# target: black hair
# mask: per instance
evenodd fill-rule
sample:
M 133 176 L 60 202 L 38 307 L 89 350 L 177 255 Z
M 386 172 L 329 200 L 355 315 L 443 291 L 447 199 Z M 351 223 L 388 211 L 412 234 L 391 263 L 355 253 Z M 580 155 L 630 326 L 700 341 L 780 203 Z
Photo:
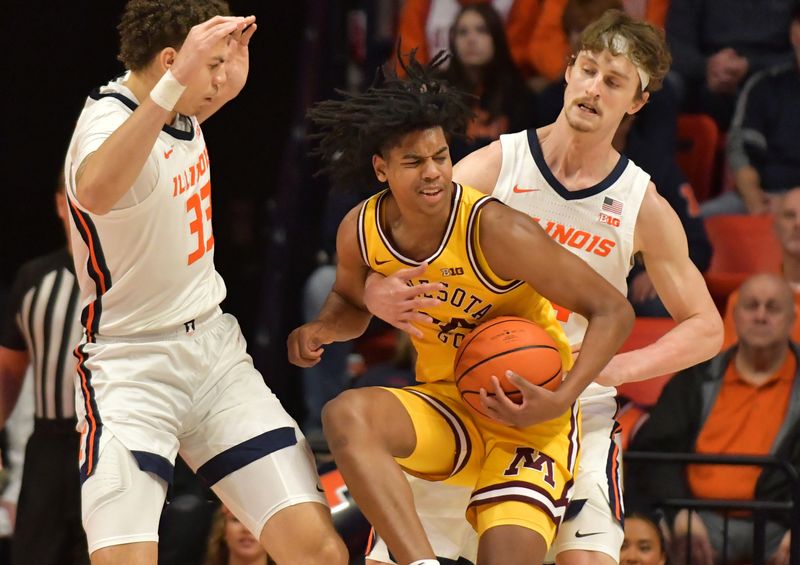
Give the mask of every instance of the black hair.
M 344 97 L 340 100 L 328 100 L 317 103 L 308 111 L 308 117 L 316 129 L 310 138 L 319 142 L 313 153 L 321 157 L 323 166 L 320 172 L 329 173 L 336 188 L 353 189 L 366 185 L 379 186 L 372 165 L 372 156 L 376 154 L 385 157 L 388 150 L 396 146 L 406 134 L 440 126 L 449 142 L 453 136 L 462 136 L 473 113 L 464 100 L 464 94 L 450 87 L 447 82 L 434 78 L 431 71 L 444 61 L 448 55 L 441 51 L 425 66 L 415 59 L 416 50 L 412 50 L 406 63 L 402 55 L 398 55 L 399 62 L 408 77 L 401 79 L 391 70 L 384 68 L 379 69 L 374 82 L 365 92 L 357 93 L 337 92 Z

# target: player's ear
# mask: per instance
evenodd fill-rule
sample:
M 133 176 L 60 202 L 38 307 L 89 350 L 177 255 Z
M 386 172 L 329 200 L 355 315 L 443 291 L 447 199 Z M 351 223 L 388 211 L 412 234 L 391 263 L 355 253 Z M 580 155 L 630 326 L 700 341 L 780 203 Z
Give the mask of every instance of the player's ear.
M 157 57 L 158 62 L 163 71 L 165 71 L 170 68 L 174 63 L 175 59 L 177 55 L 177 50 L 171 47 L 166 47 L 160 51 Z
M 374 154 L 372 158 L 372 163 L 376 176 L 381 183 L 386 182 L 388 179 L 386 172 L 386 162 L 383 157 L 378 154 Z
M 645 106 L 648 101 L 650 96 L 649 92 L 646 91 L 642 93 L 641 97 L 635 97 L 627 113 L 631 115 L 635 114 Z

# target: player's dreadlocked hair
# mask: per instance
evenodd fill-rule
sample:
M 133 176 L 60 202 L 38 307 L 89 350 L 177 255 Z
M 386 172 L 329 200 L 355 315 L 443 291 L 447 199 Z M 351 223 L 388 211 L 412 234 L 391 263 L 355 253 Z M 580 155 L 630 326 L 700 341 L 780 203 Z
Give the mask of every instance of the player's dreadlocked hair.
M 118 29 L 120 36 L 120 51 L 118 58 L 128 70 L 137 71 L 144 69 L 156 54 L 166 47 L 180 48 L 192 27 L 205 21 L 216 15 L 228 16 L 230 12 L 227 2 L 223 0 L 129 0 L 126 5 Z
M 313 153 L 321 157 L 324 164 L 320 172 L 330 174 L 335 187 L 348 190 L 368 186 L 379 186 L 372 165 L 372 156 L 376 154 L 386 157 L 386 152 L 399 143 L 402 137 L 409 133 L 440 126 L 447 139 L 464 134 L 472 113 L 465 100 L 466 96 L 443 81 L 433 78 L 431 72 L 448 57 L 443 50 L 424 66 L 415 59 L 415 50 L 411 50 L 407 63 L 398 55 L 400 64 L 408 77 L 400 80 L 393 71 L 380 69 L 372 86 L 362 93 L 352 94 L 338 91 L 345 99 L 324 101 L 316 104 L 307 114 L 317 131 L 310 137 L 319 141 L 319 146 Z

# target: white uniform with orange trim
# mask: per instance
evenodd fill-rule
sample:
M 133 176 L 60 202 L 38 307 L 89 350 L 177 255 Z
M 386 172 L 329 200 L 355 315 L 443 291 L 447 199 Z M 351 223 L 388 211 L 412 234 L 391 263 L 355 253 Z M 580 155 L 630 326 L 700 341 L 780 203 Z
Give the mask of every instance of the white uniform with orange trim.
M 545 162 L 535 129 L 526 131 L 500 136 L 503 155 L 501 170 L 493 195 L 510 206 L 534 217 L 552 238 L 581 258 L 623 294 L 627 294 L 627 276 L 633 264 L 634 232 L 640 207 L 651 177 L 623 155 L 607 178 L 594 186 L 572 191 L 567 190 L 554 176 Z M 624 515 L 621 488 L 621 452 L 619 444 L 619 426 L 615 419 L 617 407 L 614 388 L 591 383 L 581 396 L 582 416 L 582 455 L 576 480 L 574 495 L 550 555 L 567 550 L 601 551 L 617 561 L 624 534 L 621 526 Z M 588 323 L 584 317 L 561 309 L 558 316 L 573 348 L 580 348 Z
M 534 129 L 501 136 L 502 162 L 500 174 L 492 195 L 508 205 L 535 218 L 551 237 L 584 260 L 625 295 L 627 290 L 626 277 L 633 263 L 633 235 L 640 206 L 650 179 L 649 175 L 624 156 L 606 179 L 594 186 L 570 192 L 555 178 L 545 162 Z M 623 537 L 619 429 L 615 418 L 617 407 L 615 389 L 592 383 L 581 396 L 582 422 L 581 456 L 572 500 L 546 561 L 553 562 L 557 553 L 574 549 L 604 552 L 617 561 Z M 450 495 L 415 497 L 416 507 L 437 555 L 452 555 L 453 546 L 461 544 L 460 556 L 472 562 L 476 560 L 474 536 L 466 520 L 456 520 L 467 493 L 454 493 L 451 485 L 428 484 L 421 491 L 428 493 L 437 488 L 448 488 Z M 556 308 L 568 339 L 574 348 L 580 347 L 588 322 L 581 316 Z M 378 544 L 369 555 L 377 561 L 391 562 L 384 545 Z M 409 477 L 413 489 L 418 479 Z
M 119 479 L 141 470 L 164 481 L 152 481 L 155 489 L 166 488 L 178 452 L 258 538 L 266 519 L 285 506 L 307 501 L 326 503 L 319 491 L 313 458 L 303 436 L 254 368 L 236 320 L 219 309 L 226 288 L 213 263 L 210 167 L 204 139 L 196 118 L 181 116 L 161 131 L 134 186 L 111 211 L 100 217 L 81 207 L 75 196 L 75 171 L 133 112 L 138 104 L 121 77 L 90 96 L 77 122 L 65 163 L 73 253 L 82 296 L 85 338 L 75 351 L 80 379 L 78 395 L 79 428 L 83 435 L 81 458 L 85 523 L 91 551 L 114 544 L 156 540 L 159 510 L 131 508 L 120 503 L 111 519 L 99 519 L 110 495 L 102 489 L 105 482 L 120 491 Z M 120 453 L 117 447 L 104 451 L 116 439 L 130 454 Z M 119 468 L 134 461 L 134 469 L 122 474 Z M 136 515 L 148 517 L 136 524 Z

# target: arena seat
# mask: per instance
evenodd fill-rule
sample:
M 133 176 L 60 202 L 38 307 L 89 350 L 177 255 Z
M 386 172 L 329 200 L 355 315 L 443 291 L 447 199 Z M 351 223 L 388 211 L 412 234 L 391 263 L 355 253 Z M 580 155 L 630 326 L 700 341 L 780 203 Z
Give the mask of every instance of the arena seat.
M 679 167 L 691 184 L 698 202 L 703 202 L 713 196 L 712 186 L 718 148 L 720 141 L 720 134 L 716 123 L 710 116 L 703 114 L 680 114 L 678 118 L 677 131 L 677 150 L 676 159 Z
M 773 217 L 766 215 L 718 215 L 705 218 L 704 223 L 713 251 L 710 266 L 704 276 L 711 294 L 721 312 L 724 312 L 728 296 L 750 275 L 759 272 L 780 272 L 781 258 L 781 249 L 773 228 Z
M 637 317 L 632 332 L 619 351 L 624 352 L 644 347 L 654 342 L 675 327 L 676 323 L 671 318 L 661 317 Z M 618 393 L 627 397 L 640 406 L 647 407 L 654 405 L 664 385 L 669 381 L 674 374 L 670 373 L 643 381 L 626 383 L 618 387 Z

